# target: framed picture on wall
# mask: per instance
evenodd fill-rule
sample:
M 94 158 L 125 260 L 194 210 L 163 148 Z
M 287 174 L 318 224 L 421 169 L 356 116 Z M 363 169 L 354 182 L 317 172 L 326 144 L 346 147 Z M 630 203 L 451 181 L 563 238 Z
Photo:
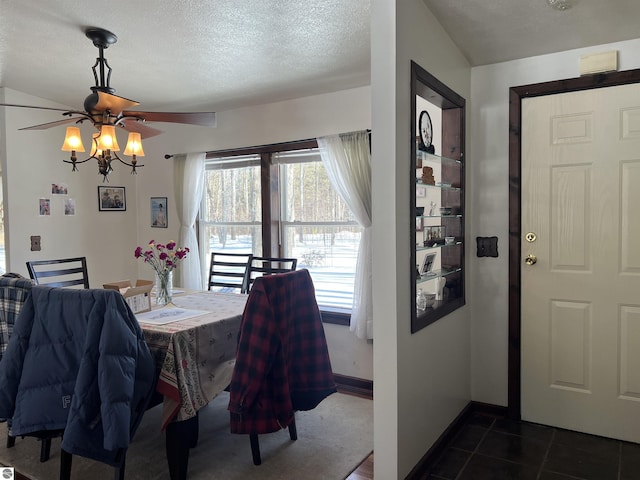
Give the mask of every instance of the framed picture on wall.
M 125 211 L 126 209 L 125 187 L 98 186 L 98 193 L 99 211 Z
M 58 183 L 51 183 L 51 194 L 56 194 L 67 195 L 68 193 L 68 188 L 66 184 Z
M 167 205 L 167 197 L 151 197 L 150 199 L 151 227 L 160 228 L 168 228 Z
M 39 215 L 42 216 L 48 216 L 51 214 L 50 209 L 51 205 L 51 201 L 50 198 L 40 198 L 39 201 Z
M 74 198 L 65 198 L 64 203 L 64 215 L 67 216 L 71 216 L 75 215 L 76 207 L 76 203 Z

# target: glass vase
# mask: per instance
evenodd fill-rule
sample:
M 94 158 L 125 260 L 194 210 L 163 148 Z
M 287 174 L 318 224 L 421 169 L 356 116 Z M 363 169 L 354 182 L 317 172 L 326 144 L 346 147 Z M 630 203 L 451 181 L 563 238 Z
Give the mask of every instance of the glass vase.
M 173 271 L 164 271 L 162 272 L 156 272 L 155 277 L 156 299 L 156 305 L 163 306 L 168 304 L 172 302 L 173 284 Z

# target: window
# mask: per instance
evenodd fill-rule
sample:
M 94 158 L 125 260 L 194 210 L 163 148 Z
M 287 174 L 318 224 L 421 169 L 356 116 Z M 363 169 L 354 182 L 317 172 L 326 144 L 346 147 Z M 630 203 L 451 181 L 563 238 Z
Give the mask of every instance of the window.
M 252 253 L 256 255 L 294 257 L 298 259 L 298 268 L 308 268 L 313 279 L 318 303 L 323 310 L 349 311 L 352 306 L 356 260 L 362 230 L 346 205 L 331 186 L 314 140 L 302 149 L 299 144 L 273 146 L 265 151 L 248 154 L 225 153 L 207 160 L 204 203 L 200 225 L 208 255 L 213 251 Z
M 224 251 L 230 253 L 256 253 L 262 250 L 261 237 L 262 222 L 261 217 L 261 179 L 260 156 L 251 155 L 218 159 L 207 163 L 205 173 L 204 204 L 202 209 L 204 213 L 200 226 L 204 233 L 203 237 L 206 241 L 205 249 L 208 258 L 212 251 Z

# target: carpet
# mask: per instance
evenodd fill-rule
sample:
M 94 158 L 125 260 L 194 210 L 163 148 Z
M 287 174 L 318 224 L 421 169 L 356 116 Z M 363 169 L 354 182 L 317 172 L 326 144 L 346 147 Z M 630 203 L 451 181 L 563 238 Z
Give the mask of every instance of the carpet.
M 348 476 L 373 450 L 373 402 L 359 397 L 338 393 L 329 396 L 314 410 L 296 413 L 298 441 L 291 441 L 287 429 L 259 436 L 263 465 L 253 466 L 248 436 L 229 433 L 228 393 L 224 392 L 200 412 L 200 431 L 198 445 L 190 451 L 188 475 L 189 480 L 242 480 L 249 479 L 272 480 L 296 479 L 341 480 Z M 165 449 L 165 435 L 159 431 L 161 409 L 159 405 L 146 413 L 127 454 L 125 480 L 163 480 L 169 478 Z M 52 440 L 51 457 L 47 462 L 39 463 L 40 443 L 34 438 L 17 438 L 15 447 L 8 449 L 4 446 L 6 435 L 6 423 L 1 423 L 0 431 L 0 464 L 15 467 L 16 471 L 34 480 L 56 480 L 59 474 L 60 454 L 60 439 Z M 73 456 L 72 479 L 113 479 L 113 468 L 81 457 Z

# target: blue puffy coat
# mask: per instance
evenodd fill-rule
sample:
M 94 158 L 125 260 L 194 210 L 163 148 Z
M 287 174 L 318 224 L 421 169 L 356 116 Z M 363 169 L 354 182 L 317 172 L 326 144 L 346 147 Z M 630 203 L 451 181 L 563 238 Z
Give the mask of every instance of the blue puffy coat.
M 6 352 L 0 363 L 0 418 L 12 418 L 12 435 L 19 436 L 43 430 L 65 430 L 62 445 L 66 451 L 113 465 L 118 464 L 122 450 L 127 448 L 141 419 L 155 384 L 155 366 L 137 320 L 119 292 L 111 290 L 81 290 L 34 286 L 17 319 Z

